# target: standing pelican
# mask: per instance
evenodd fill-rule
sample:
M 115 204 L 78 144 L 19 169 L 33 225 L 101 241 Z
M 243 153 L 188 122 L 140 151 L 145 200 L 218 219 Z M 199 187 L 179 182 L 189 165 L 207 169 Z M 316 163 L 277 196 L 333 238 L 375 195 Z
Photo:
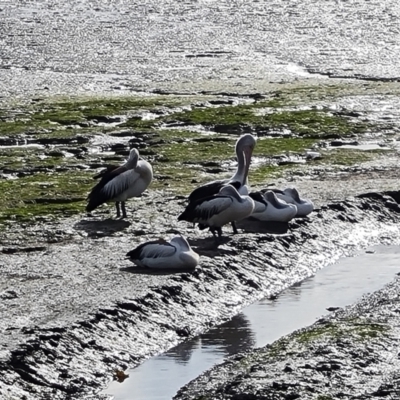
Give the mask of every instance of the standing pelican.
M 169 241 L 169 242 L 162 239 L 155 241 L 151 241 L 141 244 L 133 250 L 127 253 L 127 256 L 137 265 L 141 267 L 156 268 L 160 269 L 165 268 L 175 269 L 182 268 L 194 268 L 198 265 L 199 259 L 199 255 L 192 250 L 186 239 L 182 236 L 176 236 Z
M 225 185 L 220 190 L 218 194 L 211 196 L 205 197 L 194 202 L 189 203 L 184 212 L 178 218 L 179 221 L 183 220 L 199 224 L 200 229 L 204 229 L 208 226 L 216 239 L 216 232 L 220 238 L 222 234 L 222 226 L 230 222 L 238 221 L 251 215 L 254 209 L 254 202 L 248 195 L 240 195 L 238 191 L 231 185 Z M 237 232 L 236 227 L 234 227 L 235 234 Z
M 116 168 L 111 167 L 107 170 L 101 172 L 97 177 L 101 177 L 100 181 L 92 190 L 88 196 L 88 203 L 86 209 L 89 213 L 102 204 L 109 201 L 114 201 L 116 206 L 117 213 L 117 217 L 121 216 L 120 203 L 122 211 L 122 218 L 127 218 L 125 203 L 127 199 L 140 196 L 152 181 L 153 173 L 151 165 L 147 161 L 140 159 L 138 150 L 134 148 L 130 152 L 128 159 L 125 164 Z
M 217 194 L 224 185 L 233 184 L 240 194 L 248 194 L 248 174 L 252 155 L 256 142 L 256 138 L 250 134 L 245 134 L 239 138 L 236 144 L 236 152 L 238 163 L 237 171 L 230 179 L 218 180 L 212 181 L 195 189 L 189 196 L 189 203 L 194 202 L 202 198 Z
M 306 216 L 312 212 L 314 208 L 314 205 L 312 201 L 308 199 L 304 199 L 300 197 L 299 193 L 296 188 L 287 188 L 283 190 L 273 189 L 279 199 L 281 199 L 288 203 L 296 205 L 297 209 L 296 217 L 302 217 Z
M 255 203 L 255 207 L 251 217 L 261 221 L 271 221 L 288 222 L 296 216 L 297 212 L 297 207 L 293 204 L 289 204 L 284 201 L 279 199 L 273 191 L 268 190 L 264 193 L 260 192 L 253 192 L 248 195 L 253 199 Z

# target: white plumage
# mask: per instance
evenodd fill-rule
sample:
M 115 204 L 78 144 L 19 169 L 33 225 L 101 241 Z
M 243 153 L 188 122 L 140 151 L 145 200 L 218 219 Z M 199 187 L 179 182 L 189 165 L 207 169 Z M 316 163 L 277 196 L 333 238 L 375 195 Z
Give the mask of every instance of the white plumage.
M 235 174 L 229 179 L 217 180 L 210 182 L 195 189 L 188 197 L 189 202 L 194 202 L 203 198 L 206 197 L 217 194 L 222 187 L 228 184 L 232 185 L 237 189 L 240 194 L 248 194 L 248 175 L 252 154 L 256 144 L 256 138 L 250 134 L 245 134 L 238 139 L 235 148 L 238 164 Z
M 297 212 L 297 207 L 293 204 L 289 204 L 284 201 L 280 200 L 273 191 L 266 191 L 265 193 L 259 192 L 254 192 L 250 194 L 255 203 L 255 207 L 251 217 L 261 221 L 269 221 L 288 222 L 296 216 Z
M 303 217 L 309 215 L 314 209 L 314 205 L 312 201 L 308 199 L 304 199 L 300 197 L 299 193 L 296 188 L 287 188 L 282 191 L 275 190 L 276 194 L 279 199 L 283 200 L 288 203 L 296 205 L 297 209 L 296 217 Z
M 100 181 L 92 190 L 88 196 L 88 203 L 86 210 L 90 212 L 102 204 L 111 201 L 115 201 L 118 218 L 120 215 L 120 204 L 121 202 L 122 217 L 127 218 L 126 214 L 125 201 L 130 198 L 140 196 L 147 188 L 151 182 L 153 177 L 153 173 L 151 165 L 146 161 L 139 158 L 139 153 L 137 149 L 132 149 L 126 163 L 119 167 L 109 167 L 94 178 L 102 177 Z
M 226 185 L 221 188 L 218 194 L 201 199 L 188 205 L 185 210 L 178 218 L 178 220 L 184 220 L 190 222 L 199 223 L 200 230 L 209 227 L 215 237 L 216 231 L 220 237 L 222 233 L 221 227 L 231 222 L 238 221 L 249 216 L 253 212 L 254 206 L 254 202 L 248 195 L 240 195 L 236 189 L 230 185 Z
M 168 241 L 160 240 L 143 243 L 133 250 L 127 253 L 127 255 L 137 266 L 144 267 L 162 269 L 166 269 L 195 268 L 199 262 L 199 255 L 192 250 L 186 239 L 182 236 L 177 236 Z

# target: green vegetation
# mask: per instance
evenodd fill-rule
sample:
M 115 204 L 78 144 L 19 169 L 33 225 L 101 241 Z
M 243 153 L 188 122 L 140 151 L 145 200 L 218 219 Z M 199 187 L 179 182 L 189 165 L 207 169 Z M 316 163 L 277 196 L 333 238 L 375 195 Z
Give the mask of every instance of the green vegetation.
M 238 126 L 250 126 L 254 131 L 277 130 L 289 129 L 293 134 L 308 137 L 322 138 L 334 135 L 345 136 L 367 132 L 373 125 L 363 122 L 354 122 L 346 116 L 340 115 L 335 115 L 326 110 L 318 110 L 314 109 L 304 110 L 290 109 L 292 110 L 278 109 L 273 112 L 269 111 L 261 112 L 263 108 L 267 109 L 271 107 L 271 102 L 260 102 L 255 104 L 251 104 L 213 108 L 196 108 L 189 111 L 179 112 L 163 118 L 160 121 L 167 123 L 178 121 L 188 125 L 202 125 L 208 127 L 219 125 L 229 126 L 233 127 Z
M 71 150 L 73 156 L 64 157 L 58 148 L 0 148 L 0 171 L 21 173 L 18 179 L 0 180 L 0 221 L 16 218 L 28 220 L 35 216 L 51 214 L 60 216 L 83 211 L 87 192 L 93 184 L 91 168 L 96 169 L 105 163 L 120 163 L 124 156 L 108 156 L 79 150 L 80 146 L 91 147 L 87 143 L 95 134 L 126 131 L 144 141 L 149 146 L 139 151 L 152 163 L 155 175 L 150 190 L 166 189 L 177 194 L 187 194 L 201 183 L 231 176 L 234 170 L 235 156 L 234 148 L 238 135 L 244 132 L 252 132 L 260 134 L 253 155 L 259 159 L 251 165 L 249 176 L 252 185 L 260 185 L 288 173 L 307 172 L 310 165 L 315 166 L 327 165 L 331 166 L 356 165 L 388 153 L 382 150 L 362 151 L 345 149 L 321 150 L 322 158 L 303 165 L 294 164 L 278 165 L 275 157 L 304 155 L 306 150 L 318 147 L 319 142 L 325 137 L 359 135 L 378 127 L 346 115 L 332 113 L 327 109 L 308 106 L 310 102 L 326 98 L 333 99 L 349 90 L 345 84 L 313 87 L 302 87 L 280 90 L 270 93 L 266 99 L 252 103 L 233 105 L 205 106 L 205 101 L 216 98 L 211 96 L 191 97 L 170 96 L 63 99 L 33 102 L 29 105 L 1 109 L 0 136 L 9 136 L 21 139 L 38 140 L 46 143 L 62 145 L 62 150 Z M 211 134 L 186 129 L 192 125 L 200 125 Z M 142 119 L 141 115 L 147 112 L 157 114 L 157 119 Z M 96 121 L 121 123 L 96 125 Z M 79 143 L 70 140 L 78 137 L 82 139 Z M 183 112 L 182 106 L 192 106 Z M 359 91 L 371 90 L 362 86 Z M 175 123 L 180 129 L 171 129 Z M 266 136 L 273 131 L 274 137 Z
M 384 155 L 393 154 L 393 151 L 389 150 L 363 150 L 340 148 L 330 150 L 321 152 L 322 157 L 320 160 L 316 160 L 315 163 L 317 165 L 343 166 L 358 165 L 364 162 L 367 162 L 382 156 Z
M 254 156 L 269 156 L 282 154 L 295 153 L 302 153 L 306 150 L 312 148 L 312 146 L 319 142 L 315 139 L 295 138 L 288 137 L 290 138 L 262 138 L 258 139 L 256 147 L 254 151 Z
M 345 337 L 350 337 L 354 340 L 359 341 L 366 341 L 374 339 L 385 334 L 390 330 L 390 326 L 386 324 L 380 324 L 356 318 L 352 318 L 337 322 L 329 322 L 324 324 L 316 325 L 295 332 L 287 336 L 282 338 L 267 346 L 263 352 L 250 354 L 243 357 L 239 362 L 240 368 L 246 368 L 257 362 L 269 362 L 270 359 L 279 359 L 302 352 L 302 346 L 307 346 L 319 341 L 326 341 L 332 339 L 336 340 Z
M 328 323 L 321 325 L 317 325 L 307 329 L 299 331 L 290 336 L 300 343 L 308 343 L 323 338 L 338 338 L 344 336 L 351 336 L 357 340 L 367 340 L 371 338 L 375 338 L 380 335 L 386 333 L 390 328 L 388 325 L 372 323 L 372 322 L 355 319 L 344 320 L 343 323 Z
M 56 101 L 52 103 L 46 102 L 40 102 L 30 106 L 17 113 L 5 113 L 2 117 L 3 121 L 0 122 L 0 136 L 14 136 L 29 133 L 46 133 L 47 130 L 53 131 L 61 129 L 65 132 L 64 125 L 80 126 L 78 125 L 88 126 L 88 123 L 99 118 L 126 115 L 130 115 L 139 111 L 147 110 L 151 111 L 158 107 L 170 108 L 181 104 L 183 100 L 179 98 L 174 98 L 163 96 L 156 97 L 135 97 L 83 99 Z M 122 125 L 128 127 L 140 127 L 147 128 L 154 125 L 154 121 L 143 121 L 140 117 L 134 116 L 127 123 Z
M 89 190 L 93 185 L 93 180 L 90 174 L 86 173 L 79 173 L 75 171 L 69 171 L 64 173 L 59 173 L 47 174 L 41 173 L 17 179 L 0 181 L 0 203 L 2 206 L 0 212 L 0 221 L 3 221 L 16 218 L 24 221 L 29 220 L 39 215 L 44 215 L 67 216 L 75 213 L 84 211 L 86 197 Z

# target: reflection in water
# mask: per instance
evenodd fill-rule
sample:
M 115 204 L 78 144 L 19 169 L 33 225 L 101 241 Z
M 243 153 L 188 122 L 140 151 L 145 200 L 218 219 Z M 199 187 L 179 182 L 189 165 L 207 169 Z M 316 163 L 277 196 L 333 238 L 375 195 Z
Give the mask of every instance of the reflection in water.
M 282 336 L 313 323 L 320 316 L 327 313 L 326 308 L 333 306 L 342 307 L 359 299 L 363 294 L 377 290 L 390 281 L 399 270 L 400 247 L 392 247 L 375 246 L 373 254 L 361 254 L 355 258 L 346 258 L 337 263 L 322 270 L 314 277 L 297 284 L 286 290 L 274 299 L 265 299 L 246 308 L 231 320 L 199 336 L 185 342 L 159 356 L 151 358 L 138 367 L 128 372 L 130 376 L 122 385 L 114 381 L 106 391 L 114 395 L 115 400 L 170 400 L 181 387 L 215 364 L 222 362 L 225 357 L 270 343 Z
M 240 313 L 227 322 L 210 330 L 202 335 L 202 342 L 206 345 L 211 346 L 218 343 L 224 352 L 224 356 L 230 356 L 239 352 L 243 352 L 254 347 L 255 342 L 254 333 L 251 328 L 251 324 L 247 317 L 242 313 Z
M 170 357 L 174 359 L 176 363 L 184 365 L 187 364 L 191 357 L 194 350 L 201 348 L 201 338 L 198 336 L 190 340 L 188 340 L 166 352 L 165 355 L 166 357 Z
M 114 381 L 107 390 L 107 393 L 112 393 L 116 400 L 166 400 L 171 399 L 179 388 L 196 377 L 200 373 L 213 365 L 222 361 L 225 357 L 253 348 L 255 344 L 255 337 L 249 319 L 242 313 L 225 323 L 216 327 L 201 335 L 186 341 L 159 356 L 149 359 L 137 368 L 129 371 L 128 384 L 120 384 Z
M 254 335 L 251 329 L 251 324 L 243 313 L 235 316 L 229 321 L 214 328 L 198 337 L 188 340 L 166 352 L 164 356 L 173 358 L 177 364 L 184 364 L 188 363 L 194 350 L 211 351 L 217 351 L 224 357 L 248 350 L 254 347 L 255 341 Z

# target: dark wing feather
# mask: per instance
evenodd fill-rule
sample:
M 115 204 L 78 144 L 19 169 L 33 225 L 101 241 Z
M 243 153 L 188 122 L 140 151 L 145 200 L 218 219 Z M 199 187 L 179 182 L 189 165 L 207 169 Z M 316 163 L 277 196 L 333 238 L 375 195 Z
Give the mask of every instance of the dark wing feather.
M 184 220 L 190 222 L 195 222 L 204 223 L 210 219 L 213 216 L 220 213 L 226 209 L 232 204 L 233 200 L 230 196 L 218 195 L 210 196 L 206 198 L 201 199 L 193 203 L 189 203 L 185 210 L 178 218 L 178 220 Z
M 270 190 L 277 194 L 286 195 L 285 192 L 279 189 L 263 189 L 262 192 L 265 192 Z
M 267 203 L 262 193 L 263 192 L 257 191 L 259 192 L 253 192 L 249 193 L 249 195 L 253 200 L 263 204 L 267 205 Z
M 189 202 L 194 202 L 210 196 L 218 194 L 218 193 L 222 187 L 228 184 L 232 185 L 238 190 L 241 185 L 241 181 L 218 180 L 219 181 L 214 181 L 204 185 L 197 188 L 190 194 L 188 198 Z
M 143 258 L 154 258 L 163 257 L 167 255 L 169 256 L 176 252 L 176 248 L 168 242 L 162 239 L 158 239 L 160 240 L 151 241 L 140 244 L 140 245 L 126 254 L 127 257 L 134 260 L 139 260 Z
M 121 166 L 106 172 L 102 175 L 102 179 L 94 187 L 88 196 L 88 203 L 86 209 L 88 212 L 92 211 L 99 206 L 104 203 L 113 198 L 113 197 L 106 196 L 102 190 L 107 183 L 121 174 L 127 171 L 127 169 L 125 166 Z
M 101 178 L 107 174 L 107 173 L 111 172 L 119 167 L 118 165 L 107 165 L 106 168 L 99 172 L 97 175 L 93 176 L 93 179 L 97 179 Z

